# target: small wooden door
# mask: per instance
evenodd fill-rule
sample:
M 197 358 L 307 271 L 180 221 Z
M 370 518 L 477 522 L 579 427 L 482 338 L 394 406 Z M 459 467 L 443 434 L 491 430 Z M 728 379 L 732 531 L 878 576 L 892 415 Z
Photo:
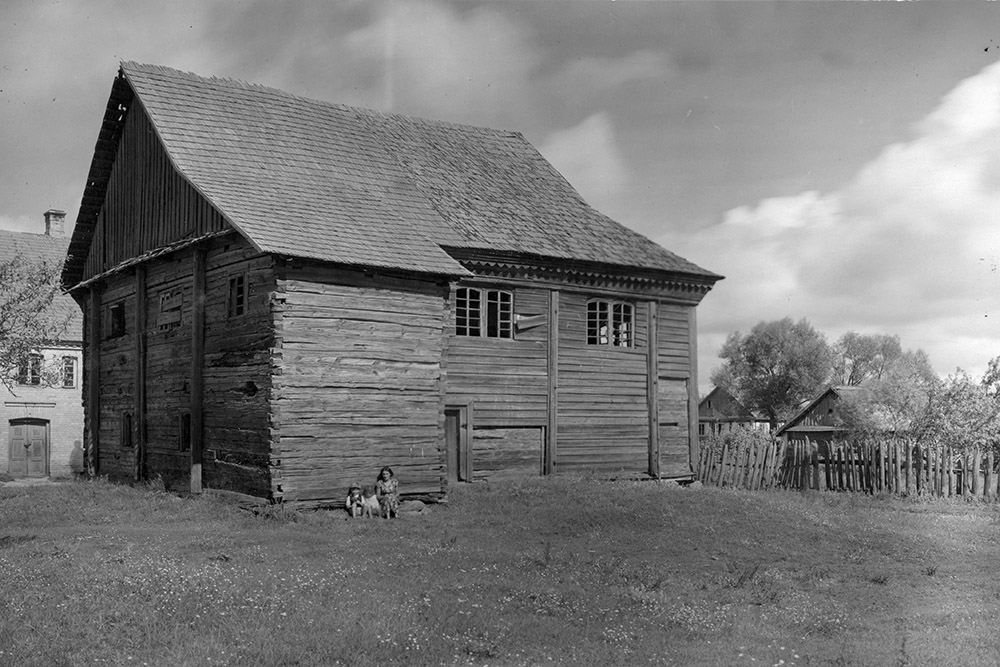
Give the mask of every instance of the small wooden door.
M 47 475 L 48 461 L 48 443 L 47 439 L 48 423 L 43 420 L 24 420 L 10 423 L 9 454 L 9 462 L 8 473 L 14 477 L 43 477 Z
M 445 410 L 445 427 L 447 474 L 449 482 L 462 481 L 471 483 L 473 475 L 471 439 L 471 430 L 468 417 L 469 406 L 448 406 Z

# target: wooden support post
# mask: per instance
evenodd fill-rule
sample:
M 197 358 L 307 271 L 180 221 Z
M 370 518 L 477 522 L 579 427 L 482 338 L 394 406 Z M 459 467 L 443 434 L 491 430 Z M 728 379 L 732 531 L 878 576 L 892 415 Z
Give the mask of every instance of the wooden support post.
M 559 349 L 559 310 L 560 292 L 552 289 L 549 293 L 549 307 L 547 353 L 547 371 L 548 375 L 547 398 L 547 418 L 546 439 L 543 466 L 543 475 L 549 475 L 554 472 L 556 463 L 556 454 L 558 438 L 558 383 Z
M 190 454 L 191 458 L 190 489 L 192 493 L 200 493 L 202 489 L 203 437 L 203 415 L 204 381 L 203 374 L 204 350 L 205 290 L 206 250 L 202 245 L 194 248 L 193 263 L 192 330 L 191 348 L 190 435 Z
M 101 297 L 99 291 L 100 283 L 90 286 L 87 302 L 87 344 L 86 383 L 87 397 L 86 414 L 88 447 L 85 456 L 85 468 L 89 475 L 97 475 L 100 471 L 100 368 L 101 308 Z
M 647 385 L 648 438 L 648 473 L 653 479 L 658 479 L 660 475 L 659 436 L 659 417 L 658 413 L 659 395 L 658 336 L 658 301 L 648 301 L 647 306 L 647 348 L 646 363 Z M 699 443 L 696 426 L 694 431 L 688 433 L 693 442 Z M 691 461 L 699 460 L 692 452 Z
M 146 267 L 143 263 L 136 266 L 134 286 L 135 301 L 134 326 L 135 324 L 134 341 L 135 349 L 133 425 L 135 438 L 134 446 L 135 462 L 133 477 L 136 482 L 147 478 L 146 391 L 146 318 L 147 312 Z

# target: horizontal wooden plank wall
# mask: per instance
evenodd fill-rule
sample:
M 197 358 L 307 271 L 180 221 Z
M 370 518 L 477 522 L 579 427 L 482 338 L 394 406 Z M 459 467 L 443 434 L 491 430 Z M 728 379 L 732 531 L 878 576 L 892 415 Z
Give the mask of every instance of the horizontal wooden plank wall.
M 450 316 L 447 326 L 449 338 L 445 360 L 447 401 L 462 404 L 470 402 L 474 404 L 474 428 L 543 427 L 547 418 L 547 324 L 514 333 L 514 339 L 481 338 L 455 335 L 454 319 Z M 524 288 L 506 288 L 513 292 L 513 307 L 515 315 L 525 316 L 548 315 L 548 290 Z M 455 303 L 453 293 L 450 302 Z
M 226 229 L 227 225 L 221 216 L 172 166 L 140 104 L 136 101 L 128 113 L 109 180 L 105 203 L 100 213 L 83 274 L 84 280 L 104 272 L 125 260 L 182 239 L 197 237 L 210 232 Z
M 330 268 L 306 267 L 281 269 L 276 284 L 274 308 L 279 337 L 274 362 L 281 372 L 274 389 L 275 408 L 280 417 L 280 467 L 283 498 L 290 501 L 342 501 L 351 482 L 374 483 L 378 470 L 385 464 L 394 468 L 402 493 L 439 493 L 443 488 L 443 391 L 441 363 L 445 338 L 443 330 L 447 285 L 367 275 Z
M 202 371 L 204 448 L 202 475 L 204 487 L 234 490 L 257 496 L 269 497 L 272 492 L 270 465 L 271 424 L 271 349 L 274 344 L 270 298 L 274 289 L 273 266 L 270 256 L 258 254 L 242 237 L 233 236 L 211 242 L 206 257 L 204 354 Z M 228 311 L 229 281 L 236 276 L 244 277 L 247 297 L 245 313 L 230 317 Z
M 640 302 L 635 304 L 634 320 L 638 344 L 633 348 L 611 348 L 587 344 L 587 295 L 563 291 L 560 295 L 560 322 L 558 376 L 558 437 L 555 466 L 556 471 L 589 470 L 643 477 L 648 470 L 649 432 L 649 415 L 647 397 L 647 304 Z
M 690 420 L 690 394 L 688 384 L 691 380 L 691 329 L 689 315 L 690 306 L 660 303 L 658 309 L 658 371 L 660 375 L 658 394 L 658 411 L 660 454 L 660 477 L 684 476 L 691 473 L 690 448 L 691 439 Z

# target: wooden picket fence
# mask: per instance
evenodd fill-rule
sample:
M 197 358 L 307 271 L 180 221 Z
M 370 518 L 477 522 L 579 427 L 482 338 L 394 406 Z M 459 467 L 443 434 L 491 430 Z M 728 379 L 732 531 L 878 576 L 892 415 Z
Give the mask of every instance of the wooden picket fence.
M 928 446 L 902 440 L 873 440 L 828 443 L 779 441 L 771 440 L 730 447 L 728 443 L 703 443 L 700 454 L 697 477 L 702 484 L 754 490 L 781 488 L 786 489 L 853 492 L 974 498 L 990 501 L 998 499 L 998 475 L 992 450 L 958 451 L 944 445 Z

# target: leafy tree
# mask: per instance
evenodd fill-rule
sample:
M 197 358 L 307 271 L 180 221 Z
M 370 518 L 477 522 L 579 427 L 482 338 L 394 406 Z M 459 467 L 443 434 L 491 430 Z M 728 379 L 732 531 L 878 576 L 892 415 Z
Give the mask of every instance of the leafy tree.
M 830 378 L 832 365 L 832 352 L 824 336 L 805 319 L 795 322 L 788 317 L 781 320 L 758 323 L 746 336 L 738 331 L 729 335 L 719 354 L 724 364 L 712 372 L 712 381 L 717 385 L 725 388 L 746 406 L 767 416 L 774 430 L 780 420 L 787 419 L 804 401 L 813 397 L 822 389 Z
M 58 341 L 69 325 L 71 314 L 52 307 L 54 301 L 62 292 L 60 282 L 61 262 L 43 259 L 29 259 L 20 254 L 16 254 L 0 263 L 0 381 L 12 392 L 19 368 L 31 353 Z M 43 376 L 47 377 L 51 375 L 50 369 L 43 369 Z
M 990 367 L 983 379 L 977 383 L 961 368 L 951 375 L 930 395 L 927 407 L 917 423 L 919 439 L 943 443 L 960 450 L 965 450 L 977 446 L 983 448 L 991 447 L 997 448 L 1000 443 L 1000 381 L 1000 357 L 990 361 Z
M 842 335 L 834 347 L 834 384 L 850 386 L 858 386 L 872 380 L 880 380 L 898 359 L 904 354 L 898 336 L 885 334 L 862 334 L 851 331 Z
M 926 410 L 930 397 L 940 387 L 940 380 L 934 371 L 925 352 L 919 349 L 915 351 L 908 350 L 895 355 L 889 363 L 877 362 L 878 370 L 867 374 L 860 388 L 864 390 L 846 395 L 838 408 L 839 415 L 846 426 L 856 433 L 892 432 L 901 433 L 909 430 Z

